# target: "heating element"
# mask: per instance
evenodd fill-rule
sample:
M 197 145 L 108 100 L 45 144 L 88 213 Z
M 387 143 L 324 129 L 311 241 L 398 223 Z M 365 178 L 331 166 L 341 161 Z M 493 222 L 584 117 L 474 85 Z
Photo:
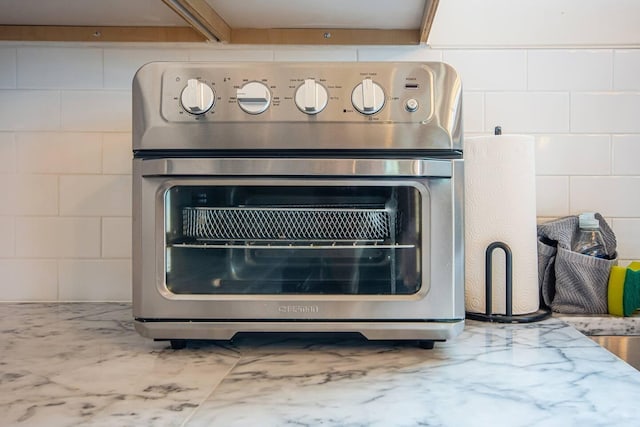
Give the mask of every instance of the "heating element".
M 453 337 L 462 330 L 464 316 L 462 232 L 463 192 L 463 164 L 461 146 L 461 84 L 452 67 L 439 63 L 153 63 L 140 68 L 133 83 L 133 298 L 136 329 L 146 337 L 171 340 L 173 347 L 183 347 L 187 339 L 229 339 L 242 332 L 357 332 L 370 339 L 412 339 L 428 344 Z

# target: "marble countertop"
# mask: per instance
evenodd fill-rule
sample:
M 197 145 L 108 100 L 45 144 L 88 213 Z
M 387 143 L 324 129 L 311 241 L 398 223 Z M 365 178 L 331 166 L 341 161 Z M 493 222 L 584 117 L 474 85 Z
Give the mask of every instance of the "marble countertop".
M 269 334 L 242 337 L 229 343 L 190 342 L 185 350 L 170 350 L 168 342 L 155 342 L 139 336 L 133 330 L 130 305 L 112 303 L 25 304 L 0 303 L 0 414 L 0 425 L 33 426 L 353 426 L 609 426 L 637 424 L 640 414 L 640 373 L 556 317 L 529 325 L 501 325 L 468 321 L 462 335 L 429 351 L 406 344 L 362 341 L 323 335 L 311 339 Z
M 554 316 L 576 328 L 585 335 L 594 336 L 605 336 L 609 335 L 620 336 L 627 336 L 640 335 L 640 313 L 636 312 L 632 317 L 620 317 L 608 315 L 582 315 L 554 314 Z

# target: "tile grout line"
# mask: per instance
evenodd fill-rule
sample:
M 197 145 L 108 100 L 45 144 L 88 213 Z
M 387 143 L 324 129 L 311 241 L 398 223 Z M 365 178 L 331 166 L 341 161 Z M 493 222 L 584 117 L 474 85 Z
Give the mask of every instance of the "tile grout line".
M 615 164 L 614 159 L 614 134 L 609 134 L 608 136 L 609 148 L 609 176 L 615 176 L 614 165 Z
M 615 171 L 614 170 L 614 136 L 615 132 L 611 132 L 608 136 L 609 136 L 609 157 L 610 155 L 609 164 L 609 176 L 613 176 Z M 611 68 L 610 89 L 612 92 L 615 91 L 615 86 L 616 54 L 616 49 L 611 49 Z
M 101 48 L 101 57 L 102 65 L 101 63 L 102 79 L 102 85 L 101 89 L 104 90 L 105 90 L 106 77 L 105 74 L 105 62 L 104 58 L 105 50 L 104 48 Z
M 610 89 L 611 91 L 615 91 L 615 76 L 616 64 L 615 66 L 616 58 L 616 49 L 612 49 L 611 52 L 611 70 Z
M 104 242 L 105 238 L 104 227 L 104 215 L 99 215 L 98 232 L 98 249 L 99 259 L 101 260 L 105 259 L 104 254 Z M 104 133 L 99 132 L 100 144 L 100 172 L 97 176 L 103 177 L 105 176 L 104 165 L 104 160 L 105 142 Z M 103 82 L 104 80 L 104 66 L 103 68 Z
M 14 89 L 17 90 L 18 88 L 19 69 L 18 62 L 18 47 L 16 47 L 15 49 L 14 47 L 15 55 L 15 68 L 14 85 Z
M 60 301 L 61 276 L 60 271 L 61 270 L 60 263 L 61 261 L 59 255 L 54 259 L 56 259 L 56 301 Z M 61 175 L 57 173 L 56 177 L 57 183 L 57 218 L 62 218 L 61 211 Z
M 529 79 L 530 75 L 529 70 L 529 63 L 530 49 L 526 49 L 525 52 L 525 90 L 530 93 L 530 84 Z

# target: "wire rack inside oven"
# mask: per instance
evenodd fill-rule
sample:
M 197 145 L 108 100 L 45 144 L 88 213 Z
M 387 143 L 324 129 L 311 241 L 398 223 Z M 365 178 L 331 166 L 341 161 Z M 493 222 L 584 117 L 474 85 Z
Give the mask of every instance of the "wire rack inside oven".
M 187 207 L 182 209 L 183 217 L 183 235 L 201 241 L 239 240 L 244 241 L 351 241 L 362 241 L 379 242 L 389 238 L 391 234 L 393 213 L 390 209 L 352 208 L 244 207 Z

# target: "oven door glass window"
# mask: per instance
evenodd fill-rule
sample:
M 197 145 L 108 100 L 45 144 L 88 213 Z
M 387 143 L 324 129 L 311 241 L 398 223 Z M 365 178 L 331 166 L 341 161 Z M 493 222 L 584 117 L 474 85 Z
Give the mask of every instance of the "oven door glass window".
M 242 294 L 407 295 L 417 293 L 421 287 L 422 227 L 423 217 L 421 192 L 414 186 L 258 186 L 181 186 L 173 186 L 165 192 L 165 281 L 167 289 L 173 294 Z

